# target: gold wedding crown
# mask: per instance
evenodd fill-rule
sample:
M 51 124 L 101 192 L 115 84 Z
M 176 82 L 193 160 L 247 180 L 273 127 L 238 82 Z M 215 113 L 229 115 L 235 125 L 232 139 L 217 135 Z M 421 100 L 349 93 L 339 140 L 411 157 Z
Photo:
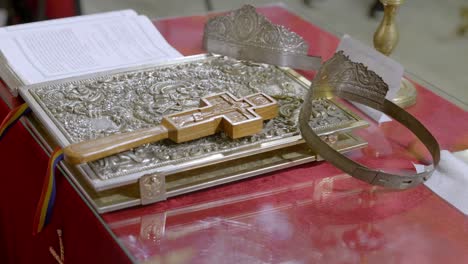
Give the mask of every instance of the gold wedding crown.
M 440 148 L 436 139 L 416 118 L 406 111 L 385 98 L 389 87 L 378 74 L 367 68 L 364 64 L 351 61 L 349 57 L 345 55 L 343 51 L 337 51 L 332 58 L 325 62 L 319 70 L 313 80 L 300 111 L 299 118 L 299 127 L 303 138 L 308 146 L 324 159 L 351 176 L 374 185 L 378 185 L 390 188 L 403 189 L 414 187 L 428 179 L 438 165 L 440 158 Z M 313 98 L 334 97 L 334 96 L 360 103 L 367 106 L 383 112 L 406 127 L 416 135 L 426 147 L 433 157 L 433 165 L 427 167 L 425 171 L 420 173 L 399 175 L 369 168 L 356 162 L 341 154 L 326 143 L 317 135 L 309 124 L 313 102 Z
M 380 76 L 363 64 L 351 61 L 348 56 L 345 55 L 343 51 L 337 51 L 331 59 L 327 60 L 318 71 L 312 83 L 312 96 L 329 98 L 333 96 L 337 96 L 346 99 L 362 103 L 371 104 L 376 108 L 380 108 L 384 101 L 389 88 Z

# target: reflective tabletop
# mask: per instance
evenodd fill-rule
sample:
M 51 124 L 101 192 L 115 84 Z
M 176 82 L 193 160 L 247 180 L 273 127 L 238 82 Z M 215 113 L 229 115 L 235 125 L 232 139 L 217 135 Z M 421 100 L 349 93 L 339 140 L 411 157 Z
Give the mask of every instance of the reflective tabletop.
M 104 214 L 103 218 L 125 251 L 137 262 L 158 263 L 468 263 L 468 220 L 465 215 L 440 198 L 424 185 L 405 191 L 395 191 L 371 186 L 352 178 L 326 162 L 314 162 L 249 179 L 173 198 L 155 204 Z M 368 147 L 348 153 L 349 157 L 367 166 L 395 172 L 414 171 L 413 163 L 431 163 L 430 156 L 420 141 L 403 126 L 395 122 L 389 122 L 379 125 L 369 119 L 369 128 L 359 130 L 357 134 L 368 142 Z M 444 92 L 408 73 L 408 77 L 414 84 L 418 92 L 417 104 L 406 109 L 424 124 L 438 140 L 442 149 L 456 151 L 468 149 L 468 113 L 429 90 Z M 280 6 L 270 6 L 257 9 L 273 22 L 287 27 L 299 34 L 310 44 L 309 54 L 321 56 L 326 60 L 334 53 L 339 41 L 338 36 Z M 208 18 L 216 14 L 155 20 L 154 24 L 168 41 L 172 45 L 184 55 L 203 53 L 202 42 L 203 27 Z M 308 78 L 313 78 L 314 72 L 300 72 Z

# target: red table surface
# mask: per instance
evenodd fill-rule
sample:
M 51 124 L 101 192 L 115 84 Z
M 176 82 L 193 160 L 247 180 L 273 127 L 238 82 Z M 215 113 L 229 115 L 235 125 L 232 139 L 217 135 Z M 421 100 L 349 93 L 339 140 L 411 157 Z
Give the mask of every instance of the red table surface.
M 57 196 L 51 221 L 42 232 L 37 235 L 33 236 L 33 219 L 47 168 L 48 156 L 22 124 L 16 124 L 0 142 L 0 176 L 1 180 L 0 189 L 0 263 L 55 263 L 54 259 L 49 252 L 49 246 L 53 246 L 58 253 L 59 247 L 56 230 L 61 229 L 63 233 L 66 263 L 90 263 L 111 261 L 111 263 L 129 263 L 130 261 L 109 232 L 75 190 L 59 172 L 56 178 Z M 6 104 L 0 100 L 0 119 L 4 118 L 9 110 Z
M 352 178 L 325 162 L 308 164 L 250 179 L 174 198 L 153 205 L 105 214 L 104 219 L 130 252 L 140 261 L 167 260 L 173 258 L 185 263 L 361 263 L 468 263 L 468 222 L 466 216 L 448 204 L 422 185 L 411 190 L 396 192 L 375 188 Z M 370 128 L 359 132 L 369 143 L 369 147 L 351 154 L 354 159 L 371 166 L 386 168 L 412 168 L 411 161 L 426 159 L 417 156 L 425 147 L 405 128 L 393 121 L 378 127 L 373 123 Z M 424 124 L 440 142 L 441 148 L 454 151 L 468 148 L 468 114 L 415 82 L 418 93 L 418 103 L 407 110 Z M 309 54 L 321 56 L 326 59 L 333 54 L 340 39 L 279 6 L 258 8 L 260 12 L 269 18 L 272 22 L 286 26 L 300 35 L 310 44 Z M 203 26 L 211 15 L 162 19 L 154 23 L 169 43 L 184 55 L 192 55 L 204 52 L 202 45 Z M 307 77 L 311 78 L 314 73 L 302 72 Z
M 411 190 L 394 192 L 370 186 L 350 177 L 326 162 L 312 163 L 177 197 L 156 204 L 104 214 L 102 218 L 135 260 L 159 263 L 458 263 L 468 263 L 468 222 L 466 216 L 454 208 L 422 185 Z M 371 166 L 392 169 L 412 169 L 411 161 L 426 160 L 421 143 L 401 125 L 390 122 L 379 127 L 372 123 L 370 127 L 359 132 L 369 143 L 369 147 L 349 154 L 353 159 Z M 443 149 L 454 151 L 468 148 L 468 114 L 415 82 L 418 93 L 418 102 L 407 110 L 421 121 L 435 136 Z M 0 142 L 2 175 L 17 179 L 31 179 L 30 175 L 44 175 L 46 158 L 20 124 L 10 131 L 8 142 Z M 27 238 L 32 224 L 33 207 L 39 194 L 37 187 L 42 181 L 42 176 L 15 188 L 2 184 L 4 191 L 1 197 L 2 214 L 11 213 L 22 215 L 17 224 L 12 216 L 0 215 L 2 233 L 9 239 Z M 309 54 L 330 58 L 338 44 L 338 38 L 279 6 L 271 6 L 258 9 L 275 23 L 284 25 L 305 38 L 310 45 Z M 209 16 L 202 15 L 159 20 L 154 23 L 168 42 L 185 55 L 202 53 L 203 26 Z M 67 207 L 66 200 L 78 196 L 60 179 L 57 199 L 62 205 L 62 214 L 79 222 L 81 213 L 89 220 L 92 215 L 82 204 L 79 208 Z M 90 243 L 101 250 L 90 252 L 98 257 L 107 254 L 111 259 L 125 258 L 123 252 L 110 242 L 88 238 Z M 85 221 L 76 227 L 67 226 L 76 236 L 85 231 L 105 232 L 97 221 Z M 0 238 L 0 253 L 12 251 L 20 255 L 21 249 L 12 249 L 9 243 Z M 18 225 L 25 229 L 15 236 L 6 226 L 18 229 Z M 33 192 L 31 200 L 21 198 L 22 192 Z M 6 107 L 2 105 L 0 117 L 6 116 Z M 314 73 L 302 72 L 310 79 Z M 11 197 L 19 197 L 19 202 L 12 202 Z M 54 230 L 49 227 L 45 231 L 50 235 Z M 41 250 L 46 250 L 47 245 L 42 245 Z M 81 239 L 79 245 L 87 242 Z M 26 256 L 22 259 L 34 259 Z

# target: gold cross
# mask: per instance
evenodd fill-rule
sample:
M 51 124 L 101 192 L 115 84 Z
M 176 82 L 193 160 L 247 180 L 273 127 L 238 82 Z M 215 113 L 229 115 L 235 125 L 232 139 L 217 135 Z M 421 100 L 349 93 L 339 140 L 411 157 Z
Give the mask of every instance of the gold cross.
M 261 93 L 252 95 L 239 99 L 227 92 L 202 98 L 200 103 L 201 107 L 191 110 L 169 115 L 163 118 L 162 125 L 169 129 L 169 133 L 168 138 L 179 143 L 215 134 L 221 130 L 230 137 L 234 139 L 254 134 L 260 132 L 263 127 L 263 120 L 274 118 L 277 114 L 277 104 L 275 100 L 268 96 Z
M 253 94 L 240 99 L 227 92 L 208 96 L 201 99 L 200 107 L 194 109 L 173 114 L 163 117 L 161 124 L 157 126 L 127 133 L 117 134 L 93 140 L 72 144 L 64 149 L 65 160 L 73 164 L 79 164 L 95 160 L 137 147 L 141 145 L 158 141 L 167 138 L 177 143 L 184 142 L 215 134 L 221 130 L 230 137 L 234 139 L 258 133 L 262 130 L 264 120 L 271 119 L 277 116 L 278 112 L 278 104 L 274 99 L 263 93 Z

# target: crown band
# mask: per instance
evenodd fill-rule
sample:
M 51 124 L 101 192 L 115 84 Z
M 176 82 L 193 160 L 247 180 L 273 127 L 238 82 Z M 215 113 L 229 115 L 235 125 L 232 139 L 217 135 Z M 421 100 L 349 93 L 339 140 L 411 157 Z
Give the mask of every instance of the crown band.
M 388 87 L 376 73 L 367 69 L 364 65 L 353 62 L 341 52 L 337 52 L 331 59 L 325 62 L 314 79 L 305 99 L 299 115 L 299 124 L 302 136 L 310 148 L 314 149 L 316 153 L 326 160 L 353 177 L 369 183 L 395 189 L 405 189 L 417 186 L 429 178 L 439 163 L 440 157 L 440 148 L 435 138 L 415 117 L 385 98 Z M 339 153 L 322 140 L 315 133 L 308 123 L 311 113 L 311 99 L 316 96 L 324 94 L 328 96 L 334 95 L 364 104 L 387 114 L 405 126 L 417 136 L 431 153 L 433 160 L 433 165 L 428 168 L 424 172 L 412 175 L 401 176 L 367 168 Z

